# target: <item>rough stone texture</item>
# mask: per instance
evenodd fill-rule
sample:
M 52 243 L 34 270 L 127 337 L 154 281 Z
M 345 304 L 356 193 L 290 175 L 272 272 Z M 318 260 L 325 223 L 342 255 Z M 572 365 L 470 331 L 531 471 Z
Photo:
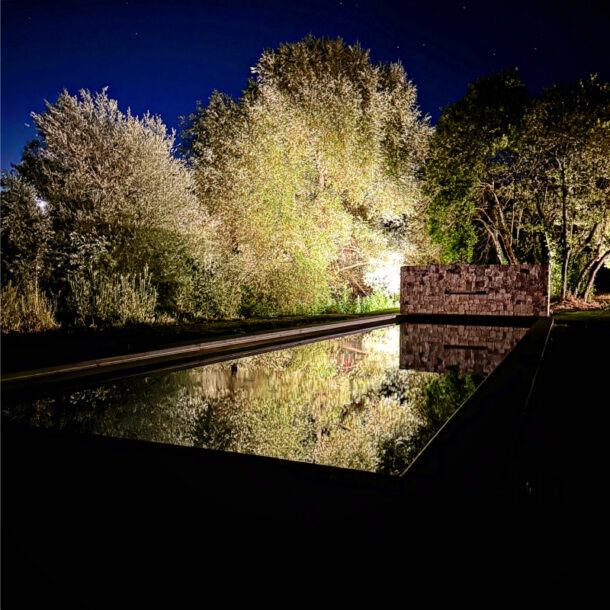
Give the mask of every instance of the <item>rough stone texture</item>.
M 548 265 L 454 265 L 406 266 L 401 268 L 401 314 L 452 314 L 475 315 L 534 316 L 548 317 L 549 313 L 549 300 L 550 290 Z
M 460 374 L 489 374 L 527 332 L 527 328 L 488 326 L 443 325 L 439 324 L 402 324 L 400 330 L 400 368 L 441 373 L 456 372 Z

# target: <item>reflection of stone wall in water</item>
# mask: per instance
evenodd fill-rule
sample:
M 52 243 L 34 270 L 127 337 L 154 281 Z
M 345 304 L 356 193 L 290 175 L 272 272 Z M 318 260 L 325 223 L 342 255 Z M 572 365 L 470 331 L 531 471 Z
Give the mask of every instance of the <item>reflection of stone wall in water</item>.
M 401 268 L 401 314 L 451 314 L 474 315 L 549 316 L 549 274 L 547 265 L 524 264 L 520 265 L 454 265 L 406 266 Z
M 402 324 L 400 334 L 400 368 L 441 373 L 456 372 L 460 374 L 489 374 L 524 335 L 528 329 L 524 328 L 489 326 L 475 326 L 428 324 Z

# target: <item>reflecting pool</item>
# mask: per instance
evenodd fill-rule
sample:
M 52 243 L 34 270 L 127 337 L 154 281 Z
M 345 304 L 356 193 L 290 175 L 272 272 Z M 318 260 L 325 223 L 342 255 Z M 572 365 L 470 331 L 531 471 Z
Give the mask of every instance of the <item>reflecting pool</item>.
M 528 330 L 523 328 L 418 324 L 403 324 L 190 369 L 130 378 L 75 390 L 58 390 L 38 399 L 3 401 L 3 418 L 32 426 L 259 455 L 396 475 L 402 473 L 435 433 Z

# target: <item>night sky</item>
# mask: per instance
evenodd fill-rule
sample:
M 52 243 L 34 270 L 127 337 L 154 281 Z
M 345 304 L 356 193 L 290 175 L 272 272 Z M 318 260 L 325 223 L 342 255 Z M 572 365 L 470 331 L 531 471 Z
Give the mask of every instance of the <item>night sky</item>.
M 35 135 L 29 113 L 44 110 L 44 98 L 54 102 L 64 86 L 73 94 L 82 87 L 97 91 L 108 84 L 110 96 L 119 100 L 120 109 L 140 114 L 147 110 L 160 115 L 169 126 L 179 128 L 178 116 L 191 113 L 197 100 L 206 101 L 214 88 L 238 97 L 263 48 L 298 40 L 310 33 L 316 36 L 341 37 L 348 43 L 358 42 L 370 49 L 373 61 L 402 61 L 409 77 L 418 86 L 420 107 L 436 121 L 442 106 L 463 96 L 468 82 L 491 71 L 518 65 L 523 81 L 534 91 L 557 82 L 578 80 L 596 71 L 605 81 L 610 78 L 609 34 L 610 30 L 610 2 L 539 2 L 463 0 L 459 1 L 307 0 L 196 1 L 114 0 L 39 1 L 2 0 L 2 169 L 18 162 L 24 144 Z

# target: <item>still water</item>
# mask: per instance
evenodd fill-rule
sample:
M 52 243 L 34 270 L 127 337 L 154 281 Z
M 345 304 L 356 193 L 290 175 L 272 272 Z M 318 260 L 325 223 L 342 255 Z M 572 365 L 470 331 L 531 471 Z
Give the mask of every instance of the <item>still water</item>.
M 33 426 L 259 455 L 390 474 L 400 474 L 448 418 L 527 332 L 526 328 L 416 324 L 404 324 L 180 371 L 129 378 L 76 390 L 62 390 L 36 400 L 3 402 L 3 416 L 8 420 Z

